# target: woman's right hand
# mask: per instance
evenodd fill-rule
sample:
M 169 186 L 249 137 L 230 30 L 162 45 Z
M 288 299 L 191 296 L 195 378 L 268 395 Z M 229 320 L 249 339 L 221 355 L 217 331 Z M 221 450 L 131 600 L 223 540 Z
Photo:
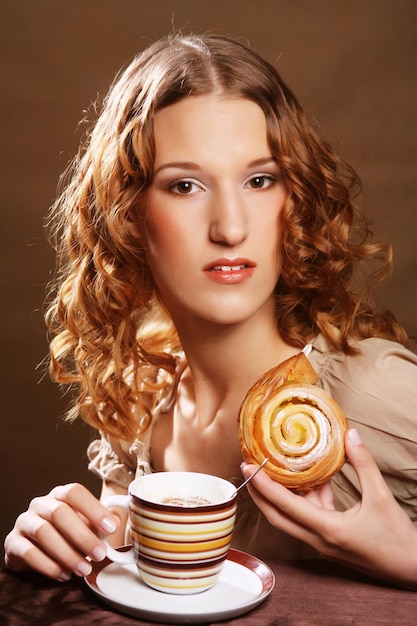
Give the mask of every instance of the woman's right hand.
M 103 543 L 96 533 L 111 534 L 118 528 L 120 520 L 106 508 L 81 484 L 73 483 L 56 487 L 47 495 L 32 500 L 27 511 L 19 516 L 12 531 L 5 538 L 5 563 L 11 569 L 17 571 L 33 569 L 53 579 L 63 581 L 68 580 L 72 574 L 79 576 L 89 575 L 92 568 L 90 561 L 102 561 L 107 554 Z

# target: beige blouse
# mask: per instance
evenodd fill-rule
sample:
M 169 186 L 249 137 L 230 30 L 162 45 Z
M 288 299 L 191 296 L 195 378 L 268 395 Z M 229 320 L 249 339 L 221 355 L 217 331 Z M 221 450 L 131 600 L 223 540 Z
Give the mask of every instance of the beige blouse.
M 417 355 L 397 343 L 377 338 L 370 338 L 357 343 L 360 353 L 351 357 L 332 350 L 320 334 L 313 342 L 308 358 L 319 376 L 319 385 L 337 401 L 344 411 L 349 423 L 357 428 L 364 442 L 374 457 L 387 483 L 400 505 L 417 526 Z M 254 504 L 245 488 L 240 494 L 237 520 L 233 546 L 264 559 L 273 558 L 281 559 L 308 558 L 317 555 L 312 549 L 272 527 Z M 103 479 L 125 488 L 137 476 L 151 472 L 150 450 L 151 428 L 141 440 L 130 444 L 105 435 L 90 444 L 88 451 L 89 468 Z M 336 506 L 340 511 L 349 508 L 361 497 L 356 473 L 347 461 L 332 481 Z M 159 405 L 155 417 L 166 408 L 167 401 Z

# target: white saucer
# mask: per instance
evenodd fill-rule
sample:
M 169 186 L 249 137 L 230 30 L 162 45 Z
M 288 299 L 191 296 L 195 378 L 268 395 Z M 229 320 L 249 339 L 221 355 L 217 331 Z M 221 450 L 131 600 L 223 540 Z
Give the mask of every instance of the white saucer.
M 255 557 L 240 551 L 231 549 L 217 583 L 210 589 L 199 594 L 187 595 L 176 595 L 163 593 L 152 589 L 141 581 L 137 572 L 136 565 L 127 565 L 117 564 L 107 559 L 99 563 L 94 563 L 92 573 L 85 578 L 87 585 L 105 602 L 122 613 L 150 620 L 173 624 L 198 623 L 227 619 L 247 612 L 262 602 L 271 592 L 275 583 L 275 578 L 271 569 L 263 562 Z

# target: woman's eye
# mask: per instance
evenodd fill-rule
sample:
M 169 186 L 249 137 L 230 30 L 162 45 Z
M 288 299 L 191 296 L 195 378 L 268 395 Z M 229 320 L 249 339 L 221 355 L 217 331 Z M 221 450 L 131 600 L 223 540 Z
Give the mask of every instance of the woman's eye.
M 170 191 L 180 195 L 187 195 L 202 190 L 196 183 L 189 180 L 182 180 L 174 183 L 169 187 Z
M 275 183 L 275 178 L 271 175 L 256 175 L 249 179 L 247 184 L 250 188 L 255 189 L 264 189 L 270 186 Z

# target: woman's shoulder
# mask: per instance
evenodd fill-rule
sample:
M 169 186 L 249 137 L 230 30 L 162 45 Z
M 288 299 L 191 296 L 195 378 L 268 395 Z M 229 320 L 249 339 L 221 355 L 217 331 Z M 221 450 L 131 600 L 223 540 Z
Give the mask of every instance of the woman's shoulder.
M 335 351 L 321 335 L 314 341 L 309 358 L 319 377 L 319 385 L 339 403 L 349 418 L 377 426 L 386 421 L 387 429 L 401 430 L 406 436 L 406 430 L 412 425 L 412 429 L 417 432 L 417 355 L 406 347 L 394 341 L 375 337 L 355 341 L 353 345 L 357 352 L 347 355 L 340 351 Z M 393 426 L 396 420 L 398 426 Z
M 371 375 L 376 371 L 380 376 L 384 371 L 391 374 L 393 369 L 408 369 L 412 375 L 417 376 L 417 354 L 405 346 L 392 340 L 376 337 L 354 340 L 351 344 L 355 351 L 353 354 L 346 354 L 333 348 L 324 336 L 319 334 L 312 343 L 312 347 L 309 358 L 321 378 L 331 374 L 336 371 L 343 371 L 350 375 L 361 375 L 366 374 Z

